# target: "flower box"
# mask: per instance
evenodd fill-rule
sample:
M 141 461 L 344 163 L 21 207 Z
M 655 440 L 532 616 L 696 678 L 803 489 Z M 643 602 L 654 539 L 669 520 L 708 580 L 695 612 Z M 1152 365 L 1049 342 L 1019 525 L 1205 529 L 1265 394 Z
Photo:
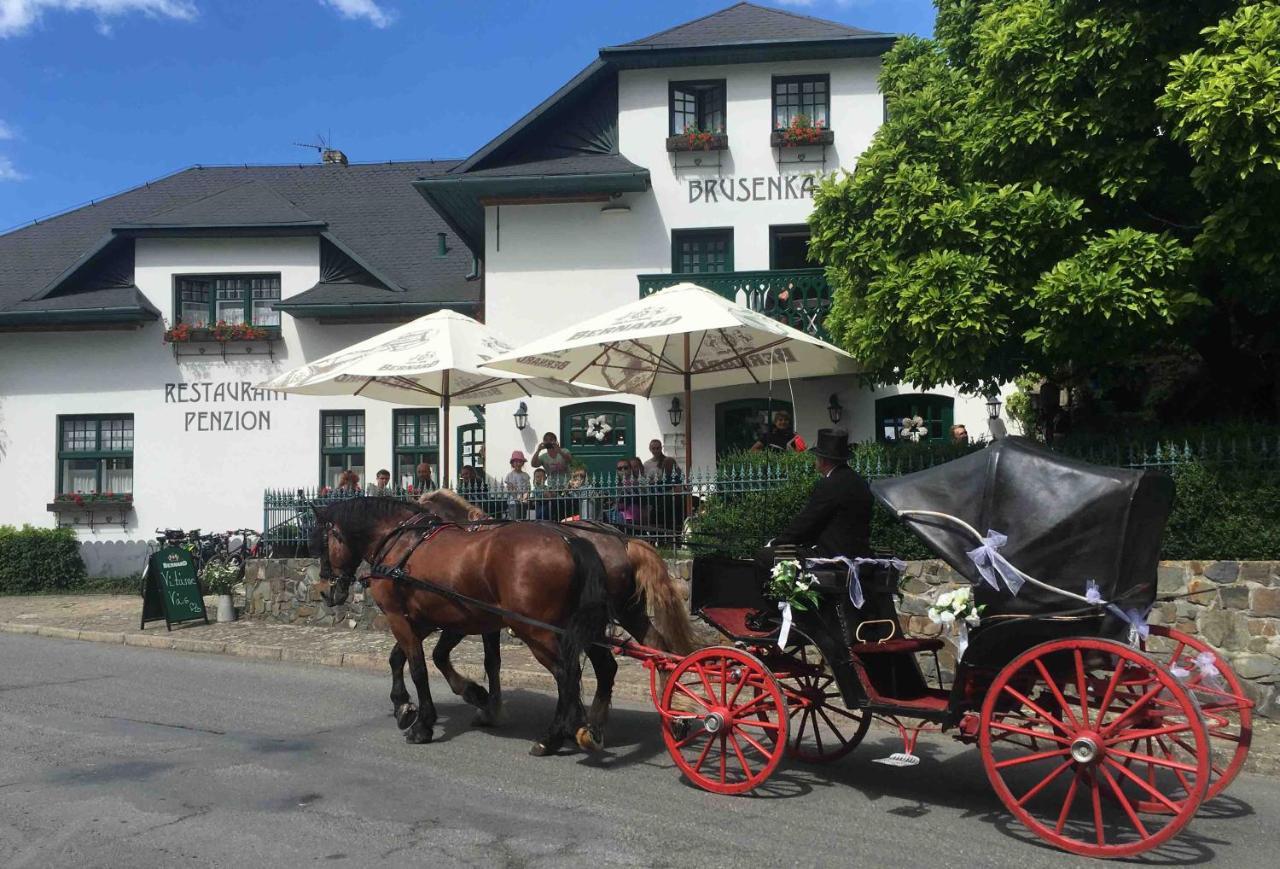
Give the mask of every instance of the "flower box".
M 834 141 L 834 134 L 832 130 L 823 128 L 805 128 L 799 130 L 792 128 L 783 130 L 776 130 L 771 133 L 770 143 L 772 147 L 802 147 L 831 145 Z
M 728 150 L 728 135 L 724 133 L 693 133 L 669 136 L 666 140 L 666 151 L 673 153 L 677 152 L 716 151 Z
M 59 497 L 46 505 L 47 512 L 56 513 L 127 512 L 134 510 L 132 496 L 125 497 L 84 496 L 79 499 L 68 497 Z
M 280 326 L 264 326 L 222 325 L 211 327 L 187 327 L 183 323 L 165 331 L 164 339 L 166 343 L 219 343 L 265 341 L 278 340 L 281 336 Z

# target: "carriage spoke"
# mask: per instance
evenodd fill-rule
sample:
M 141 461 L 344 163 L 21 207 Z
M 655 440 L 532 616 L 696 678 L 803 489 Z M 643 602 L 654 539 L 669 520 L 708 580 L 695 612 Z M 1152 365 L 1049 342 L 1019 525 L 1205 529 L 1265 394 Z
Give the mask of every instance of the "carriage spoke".
M 840 741 L 842 745 L 847 745 L 848 741 L 843 735 L 838 728 L 827 715 L 825 710 L 820 707 L 818 710 L 818 714 L 824 719 L 832 731 Z
M 1135 744 L 1140 740 L 1189 731 L 1193 725 L 1185 722 L 1181 724 L 1169 725 L 1152 729 L 1122 731 L 1121 735 L 1104 739 L 1103 744 L 1109 746 L 1127 742 Z
M 1078 726 L 1078 721 L 1072 712 L 1069 704 L 1041 660 L 1037 658 L 1034 662 L 1042 677 L 1045 682 L 1049 687 L 1060 707 L 1074 726 Z
M 1169 810 L 1176 815 L 1180 810 L 1178 806 L 1127 767 L 1108 758 L 1104 761 L 1121 772 Z
M 1069 749 L 1063 748 L 1059 749 L 1006 759 L 995 763 L 995 768 L 1000 769 L 1012 766 L 1040 761 L 1056 757 L 1061 757 L 1069 754 Z
M 709 710 L 711 708 L 704 699 L 699 697 L 690 690 L 689 688 L 679 681 L 676 681 L 672 683 L 676 689 L 679 690 L 692 699 L 704 708 Z
M 1079 784 L 1082 773 L 1078 772 L 1073 777 L 1067 793 L 1055 827 L 1055 833 L 1061 835 L 1069 815 Z
M 738 727 L 754 727 L 764 730 L 776 732 L 780 730 L 780 724 L 771 721 L 765 720 L 736 719 L 734 723 Z
M 702 736 L 709 736 L 710 734 L 704 729 L 699 728 L 676 744 L 676 748 L 683 748 L 689 745 Z M 695 718 L 682 719 L 700 723 L 699 718 Z
M 1095 775 L 1091 773 L 1088 777 L 1092 801 L 1094 822 L 1096 833 L 1096 841 L 1099 846 L 1105 846 L 1106 842 L 1104 832 L 1104 827 L 1102 815 L 1100 789 Z
M 707 740 L 706 744 L 699 755 L 693 768 L 695 773 L 700 771 L 702 766 L 715 742 L 714 738 L 712 738 Z
M 1124 794 L 1119 784 L 1115 779 L 1111 772 L 1103 767 L 1099 767 L 1099 771 L 1105 776 L 1106 781 L 1137 831 L 1144 839 L 1149 837 L 1150 835 L 1138 816 L 1129 800 Z
M 1050 714 L 1017 690 L 1006 684 L 1003 689 L 1013 696 L 1026 706 L 1036 712 L 1042 719 L 1051 724 L 1066 734 L 1073 732 L 1066 725 Z M 1038 734 L 1028 734 L 1034 736 Z
M 1081 717 L 1084 727 L 1090 727 L 1087 687 L 1082 651 L 1076 648 L 1073 653 L 1076 667 L 1077 690 L 1080 698 Z M 1035 664 L 1044 668 L 1038 657 Z M 1053 688 L 1057 687 L 1050 683 Z
M 747 743 L 764 757 L 767 758 L 772 754 L 767 748 L 757 741 L 744 731 L 737 732 Z
M 1118 717 L 1112 720 L 1109 724 L 1102 728 L 1101 735 L 1106 739 L 1116 728 L 1139 710 L 1149 704 L 1164 688 L 1158 682 L 1155 687 L 1145 693 Z
M 1195 773 L 1197 767 L 1170 759 L 1164 759 L 1148 754 L 1135 753 L 1113 747 L 1108 749 L 1108 753 L 1151 765 L 1163 767 L 1179 771 Z
M 811 714 L 814 738 L 816 742 L 819 754 L 823 752 L 823 744 L 821 734 L 821 728 L 818 721 L 817 709 L 813 709 Z
M 716 692 L 707 677 L 707 675 L 704 667 L 700 666 L 697 669 L 697 673 L 706 692 L 706 698 L 710 704 L 715 704 L 716 700 Z
M 1189 767 L 1185 764 L 1174 760 L 1173 755 L 1167 744 L 1161 738 L 1156 738 L 1155 742 L 1162 752 L 1167 760 L 1168 764 L 1177 764 L 1169 767 L 1173 770 L 1175 776 L 1188 793 L 1193 792 L 1193 785 L 1187 780 L 1185 772 L 1195 772 L 1194 768 Z
M 1110 705 L 1124 668 L 1124 662 L 1118 662 L 1111 676 L 1099 707 L 1099 711 L 1095 724 L 1100 728 L 1107 712 L 1111 711 Z
M 724 704 L 732 708 L 736 703 L 743 689 L 747 684 L 749 680 L 749 677 L 744 677 L 739 679 L 736 687 L 731 698 Z
M 1039 793 L 1056 779 L 1064 770 L 1068 769 L 1071 765 L 1071 761 L 1065 761 L 1016 801 L 1019 806 L 1023 805 Z
M 734 735 L 730 733 L 728 738 L 733 747 L 738 760 L 742 767 L 746 778 L 750 779 L 755 775 L 750 767 L 744 754 Z
M 989 726 L 993 729 L 998 729 L 1023 735 L 1035 738 L 1041 738 L 1059 743 L 1063 745 L 1069 745 L 1068 740 L 1050 732 L 1039 731 L 1007 724 L 1000 722 L 993 721 Z

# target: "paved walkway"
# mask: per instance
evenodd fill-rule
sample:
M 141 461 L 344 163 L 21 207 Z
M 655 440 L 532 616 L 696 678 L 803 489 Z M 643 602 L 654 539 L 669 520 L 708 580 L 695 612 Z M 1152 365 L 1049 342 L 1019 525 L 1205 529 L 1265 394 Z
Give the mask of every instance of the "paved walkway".
M 140 630 L 141 599 L 133 595 L 52 595 L 0 597 L 0 631 L 179 651 L 209 653 L 388 673 L 387 657 L 391 647 L 391 636 L 382 632 L 296 625 L 244 619 L 229 623 L 215 623 L 216 597 L 205 597 L 212 623 L 188 622 L 167 631 L 162 622 L 152 622 Z M 504 636 L 502 671 L 503 687 L 554 691 L 554 682 L 523 645 Z M 1247 769 L 1280 775 L 1280 722 L 1255 718 L 1253 743 Z M 619 699 L 649 700 L 648 674 L 638 663 L 622 661 L 614 693 Z M 460 671 L 480 681 L 483 676 L 483 651 L 478 638 L 469 638 L 456 648 L 452 656 Z M 585 692 L 592 689 L 588 665 Z

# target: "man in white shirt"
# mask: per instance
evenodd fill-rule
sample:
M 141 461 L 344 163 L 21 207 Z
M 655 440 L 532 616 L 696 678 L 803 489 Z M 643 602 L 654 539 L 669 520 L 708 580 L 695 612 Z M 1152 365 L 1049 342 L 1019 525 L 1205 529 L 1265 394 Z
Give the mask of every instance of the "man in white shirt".
M 654 439 L 649 442 L 651 457 L 643 463 L 644 476 L 648 479 L 656 479 L 663 476 L 664 464 L 667 458 L 664 454 L 662 440 Z

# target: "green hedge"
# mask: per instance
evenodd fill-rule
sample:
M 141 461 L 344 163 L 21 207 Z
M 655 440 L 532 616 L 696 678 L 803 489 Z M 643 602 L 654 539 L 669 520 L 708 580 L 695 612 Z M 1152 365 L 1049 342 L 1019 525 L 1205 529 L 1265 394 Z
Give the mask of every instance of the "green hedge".
M 1173 476 L 1178 492 L 1164 537 L 1162 558 L 1170 560 L 1280 560 L 1280 464 L 1268 456 L 1242 457 L 1233 462 L 1185 455 L 1163 466 Z M 817 477 L 809 455 L 746 453 L 724 457 L 723 466 L 739 466 L 772 480 L 767 491 L 715 495 L 706 499 L 693 542 L 698 550 L 747 557 L 783 528 L 804 504 Z M 972 448 L 866 444 L 855 447 L 852 465 L 867 476 L 903 473 L 943 462 Z M 909 559 L 930 558 L 930 553 L 907 528 L 877 503 L 872 518 L 872 547 Z
M 74 531 L 69 528 L 46 529 L 27 526 L 17 529 L 11 526 L 0 526 L 0 594 L 22 594 L 46 591 L 62 591 L 86 579 L 86 569 L 80 554 L 80 545 Z

